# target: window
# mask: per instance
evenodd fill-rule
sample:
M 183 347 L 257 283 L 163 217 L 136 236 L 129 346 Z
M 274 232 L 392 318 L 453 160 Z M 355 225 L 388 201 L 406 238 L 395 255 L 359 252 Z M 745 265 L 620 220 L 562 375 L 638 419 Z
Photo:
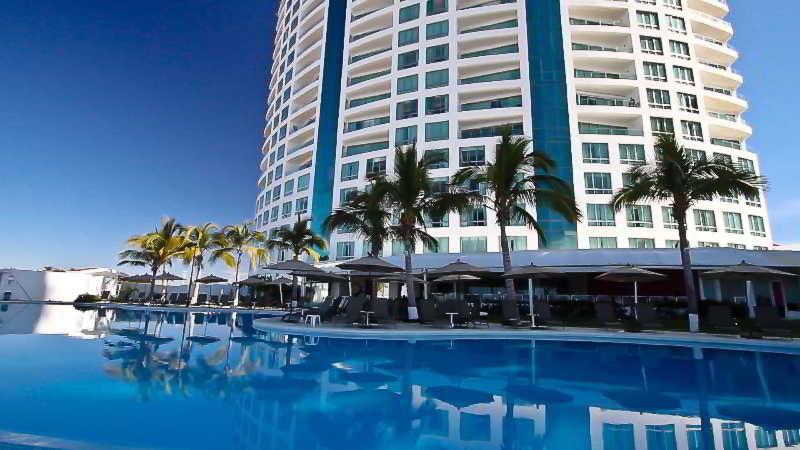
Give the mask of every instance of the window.
M 674 57 L 687 60 L 690 59 L 690 52 L 689 47 L 687 43 L 678 41 L 670 40 L 670 44 L 671 54 Z
M 417 125 L 403 127 L 395 129 L 395 145 L 405 145 L 410 144 L 415 142 L 417 138 Z
M 342 181 L 347 181 L 357 179 L 358 177 L 359 164 L 358 161 L 342 164 L 340 179 Z
M 299 177 L 298 176 L 297 183 L 297 191 L 299 192 L 307 190 L 309 186 L 310 178 L 310 174 L 306 174 Z
M 307 213 L 308 207 L 308 199 L 307 197 L 304 197 L 296 199 L 295 204 L 295 210 L 297 214 L 303 214 Z
M 604 449 L 634 450 L 636 446 L 634 436 L 634 428 L 632 424 L 620 424 L 602 423 L 602 436 Z
M 751 232 L 750 234 L 754 236 L 766 237 L 766 230 L 763 218 L 760 216 L 753 215 L 749 215 L 748 218 Z
M 682 10 L 683 6 L 682 5 L 682 0 L 663 0 L 664 5 L 670 8 L 676 9 L 678 10 Z
M 678 223 L 673 214 L 673 208 L 671 207 L 662 206 L 661 208 L 662 212 L 662 216 L 664 225 L 664 228 L 669 229 L 678 229 Z
M 761 207 L 761 203 L 760 194 L 756 193 L 756 194 L 752 196 L 748 195 L 745 196 L 745 201 L 746 205 L 756 207 Z
M 279 206 L 275 205 L 277 206 L 272 207 L 270 213 L 270 222 L 273 222 L 278 220 L 279 210 Z
M 741 214 L 737 213 L 729 212 L 723 212 L 724 223 L 725 225 L 725 230 L 727 233 L 738 234 L 744 234 L 742 219 Z
M 712 242 L 706 241 L 698 241 L 698 245 L 696 246 L 703 248 L 716 248 L 720 247 L 719 243 Z
M 682 34 L 687 34 L 687 30 L 685 20 L 680 17 L 670 15 L 666 15 L 668 29 L 671 31 Z
M 527 236 L 508 236 L 507 239 L 510 251 L 522 251 L 527 250 Z
M 667 81 L 666 68 L 664 64 L 660 63 L 644 62 L 643 65 L 644 71 L 644 75 L 646 80 L 655 81 Z
M 449 187 L 449 177 L 431 177 L 431 194 L 436 195 L 444 193 L 448 191 Z
M 674 134 L 674 130 L 673 119 L 669 118 L 651 117 L 651 128 L 654 135 L 669 134 Z
M 417 27 L 404 30 L 400 31 L 398 35 L 398 46 L 402 46 L 414 44 L 419 41 L 419 31 Z
M 336 256 L 337 260 L 341 260 L 352 259 L 354 256 L 354 251 L 355 245 L 353 241 L 346 241 L 344 242 L 337 242 L 336 249 Z
M 396 108 L 396 116 L 397 120 L 400 120 L 410 118 L 417 117 L 418 113 L 418 103 L 417 99 L 412 99 L 414 100 L 410 100 L 397 103 Z
M 756 173 L 753 161 L 745 158 L 739 158 L 738 160 L 739 166 L 741 170 L 753 175 Z
M 730 155 L 714 152 L 713 155 L 714 160 L 719 163 L 728 165 L 732 165 L 733 163 L 732 158 Z
M 584 176 L 587 194 L 611 194 L 612 192 L 611 173 L 590 172 L 586 172 Z
M 699 107 L 698 103 L 697 96 L 692 94 L 682 93 L 678 92 L 678 96 L 680 108 L 683 111 L 694 113 L 699 113 Z
M 682 120 L 681 123 L 683 138 L 689 140 L 698 141 L 702 142 L 704 140 L 703 136 L 702 127 L 700 123 L 698 122 Z
M 340 205 L 345 204 L 354 198 L 358 194 L 358 189 L 354 187 L 344 188 L 340 190 Z
M 274 201 L 280 198 L 281 194 L 281 186 L 279 185 L 273 188 L 272 197 L 272 201 Z
M 485 253 L 487 250 L 487 244 L 485 235 L 478 237 L 460 237 L 461 253 Z
M 485 164 L 485 146 L 471 146 L 469 147 L 461 147 L 459 150 L 459 167 L 476 166 L 480 166 Z
M 283 166 L 282 164 L 277 166 L 276 167 L 274 170 L 274 180 L 279 180 L 283 175 Z
M 647 448 L 651 450 L 664 449 L 678 449 L 675 430 L 675 425 L 671 424 L 667 424 L 663 425 L 645 425 Z M 652 247 L 644 247 L 648 249 Z
M 445 86 L 449 85 L 449 73 L 448 69 L 440 69 L 442 70 L 431 71 L 427 72 L 425 78 L 425 85 L 427 89 Z
M 407 68 L 416 67 L 418 64 L 418 59 L 419 59 L 417 50 L 406 52 L 398 55 L 398 70 L 407 69 Z
M 284 183 L 284 195 L 289 195 L 293 193 L 294 189 L 294 185 L 295 181 L 293 180 L 289 180 Z
M 427 0 L 427 5 L 426 12 L 427 16 L 429 16 L 446 12 L 448 8 L 448 0 Z
M 404 23 L 419 18 L 420 10 L 420 4 L 416 4 L 405 7 L 401 8 L 399 12 L 399 23 Z
M 423 246 L 423 253 L 449 253 L 449 237 L 436 237 L 435 239 L 438 245 L 434 247 L 426 245 Z
M 449 32 L 448 20 L 444 20 L 442 21 L 427 24 L 426 29 L 426 39 L 432 39 L 447 36 Z
M 712 232 L 716 232 L 717 228 L 715 216 L 714 212 L 710 210 L 695 209 L 694 214 L 696 229 L 697 231 Z
M 428 47 L 426 50 L 426 63 L 429 64 L 440 62 L 448 60 L 449 56 L 449 44 L 435 45 L 437 46 Z
M 657 37 L 640 36 L 640 43 L 642 52 L 652 54 L 659 55 L 663 55 L 663 47 L 661 39 Z
M 589 237 L 589 245 L 591 249 L 613 248 L 617 248 L 618 246 L 616 237 Z
M 366 174 L 369 176 L 382 175 L 386 173 L 386 156 L 371 158 L 366 161 Z
M 655 240 L 648 238 L 628 238 L 628 244 L 629 248 L 648 249 L 655 248 Z
M 449 106 L 449 95 L 445 94 L 446 95 L 441 95 L 429 97 L 425 98 L 426 112 L 425 110 L 426 115 L 431 115 L 440 114 L 448 112 Z
M 392 240 L 391 245 L 391 255 L 394 256 L 399 256 L 405 254 L 405 245 L 403 241 L 397 240 Z
M 445 140 L 449 139 L 449 121 L 441 121 L 443 122 L 425 123 L 425 141 L 428 142 L 436 141 Z
M 291 216 L 292 214 L 292 203 L 293 202 L 289 201 L 282 204 L 281 213 L 282 218 L 287 218 Z
M 677 240 L 668 239 L 666 240 L 665 241 L 665 248 L 678 248 L 679 246 L 679 241 Z M 690 447 L 693 448 L 695 447 Z M 699 448 L 701 447 L 696 447 Z
M 401 77 L 397 79 L 397 94 L 402 94 L 410 92 L 415 92 L 418 88 L 418 75 L 408 75 L 410 76 Z
M 706 161 L 707 159 L 707 155 L 705 151 L 704 150 L 692 149 L 688 149 L 690 154 L 689 153 L 690 158 L 694 161 Z
M 449 168 L 449 149 L 445 148 L 443 149 L 436 149 L 426 150 L 423 157 L 429 161 L 428 168 L 431 169 Z
M 587 204 L 587 210 L 588 226 L 595 226 L 608 227 L 615 226 L 615 213 L 611 206 L 607 204 Z
M 433 216 L 433 215 L 427 217 L 426 226 L 432 228 L 445 228 L 449 226 L 449 214 L 445 213 L 440 215 Z
M 632 205 L 626 207 L 626 214 L 627 224 L 629 227 L 640 228 L 652 228 L 653 224 L 651 207 L 648 205 Z
M 671 103 L 669 91 L 665 90 L 657 89 L 647 89 L 647 93 L 648 103 L 650 107 L 654 108 L 667 109 L 671 109 Z
M 607 143 L 583 143 L 582 148 L 583 162 L 586 163 L 605 164 L 609 164 L 609 152 Z
M 636 12 L 637 17 L 637 21 L 640 28 L 656 29 L 660 29 L 659 23 L 658 14 L 653 12 L 641 11 Z
M 645 150 L 644 145 L 640 144 L 619 144 L 620 163 L 623 164 L 639 165 L 646 163 Z
M 486 226 L 486 209 L 483 207 L 467 207 L 461 211 L 460 216 L 460 227 Z
M 690 68 L 679 66 L 673 66 L 673 74 L 677 82 L 690 85 L 694 85 L 695 81 L 692 68 Z

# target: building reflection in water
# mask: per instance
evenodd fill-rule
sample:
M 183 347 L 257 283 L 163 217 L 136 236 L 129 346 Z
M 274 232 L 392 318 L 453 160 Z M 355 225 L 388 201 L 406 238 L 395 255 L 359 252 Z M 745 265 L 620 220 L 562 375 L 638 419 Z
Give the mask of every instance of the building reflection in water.
M 245 449 L 303 449 L 344 448 L 654 450 L 743 450 L 800 448 L 800 359 L 795 355 L 707 349 L 549 341 L 426 341 L 410 342 L 323 339 L 265 333 L 252 328 L 253 315 L 218 313 L 169 313 L 113 309 L 79 312 L 98 325 L 86 331 L 86 336 L 103 336 L 107 375 L 136 385 L 140 399 L 203 396 L 220 399 L 237 411 L 231 447 Z

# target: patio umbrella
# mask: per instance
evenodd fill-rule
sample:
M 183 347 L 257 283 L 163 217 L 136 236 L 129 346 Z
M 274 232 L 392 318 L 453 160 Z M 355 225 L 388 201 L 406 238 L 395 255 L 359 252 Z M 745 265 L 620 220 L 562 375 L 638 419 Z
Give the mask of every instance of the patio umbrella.
M 447 275 L 436 278 L 433 282 L 452 282 L 455 297 L 457 298 L 458 290 L 458 283 L 465 281 L 473 281 L 481 279 L 477 276 L 466 274 L 453 274 L 451 275 Z
M 732 266 L 723 267 L 711 270 L 702 274 L 702 276 L 707 277 L 744 281 L 765 280 L 773 280 L 788 277 L 796 277 L 796 274 L 750 264 L 743 260 L 742 262 L 736 265 Z M 750 296 L 746 288 L 746 299 L 750 318 L 755 317 L 755 299 Z
M 540 279 L 557 277 L 566 275 L 561 268 L 537 266 L 532 263 L 530 265 L 526 266 L 515 267 L 503 274 L 503 277 L 510 278 L 517 278 L 528 279 L 529 301 L 529 312 L 533 317 L 534 311 L 534 279 Z
M 167 294 L 168 284 L 170 281 L 174 281 L 185 280 L 181 277 L 168 272 L 164 272 L 154 278 L 158 281 L 163 281 L 164 291 L 164 301 L 167 302 Z
M 135 275 L 123 277 L 122 276 L 121 281 L 125 282 L 134 283 L 148 283 L 154 278 L 150 275 L 143 274 L 139 275 Z
M 598 280 L 622 283 L 634 283 L 634 303 L 638 305 L 638 284 L 641 282 L 649 282 L 663 280 L 667 278 L 665 275 L 644 269 L 631 265 L 627 265 L 614 268 L 594 278 Z
M 472 389 L 446 385 L 425 388 L 423 392 L 426 396 L 449 404 L 459 409 L 478 404 L 483 404 L 492 403 L 494 399 L 493 395 L 485 392 Z
M 444 266 L 429 270 L 427 274 L 437 277 L 435 281 L 440 281 L 444 275 L 470 275 L 477 278 L 491 271 L 486 268 L 476 266 L 463 262 L 459 258 L 457 260 Z M 455 280 L 457 281 L 464 281 L 463 280 Z
M 291 259 L 272 264 L 266 267 L 267 270 L 278 271 L 288 271 L 292 277 L 292 295 L 295 300 L 297 300 L 297 280 L 298 272 L 313 273 L 311 272 L 321 273 L 325 273 L 324 271 L 312 265 L 296 259 Z
M 367 278 L 371 287 L 370 292 L 370 298 L 372 298 L 374 289 L 373 282 L 373 278 L 377 275 L 402 272 L 405 270 L 378 257 L 372 256 L 367 256 L 358 259 L 339 264 L 338 268 L 351 271 L 351 276 L 356 276 L 355 272 L 362 272 Z
M 283 288 L 284 285 L 292 285 L 292 280 L 286 277 L 279 277 L 273 280 L 272 280 L 267 283 L 269 285 L 277 286 L 279 290 L 279 296 L 281 305 L 284 305 Z
M 219 277 L 212 274 L 208 275 L 195 280 L 195 283 L 208 284 L 209 288 L 208 294 L 210 298 L 212 293 L 211 289 L 211 285 L 213 284 L 227 282 L 228 280 L 224 278 Z

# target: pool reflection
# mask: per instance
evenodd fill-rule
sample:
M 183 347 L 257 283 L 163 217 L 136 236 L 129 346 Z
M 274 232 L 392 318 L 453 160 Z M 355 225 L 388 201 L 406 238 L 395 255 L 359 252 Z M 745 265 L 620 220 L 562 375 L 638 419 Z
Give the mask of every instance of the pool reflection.
M 406 449 L 410 448 L 651 450 L 686 449 L 753 450 L 765 448 L 786 449 L 800 447 L 800 390 L 795 386 L 800 372 L 800 359 L 796 355 L 651 346 L 543 341 L 423 341 L 413 342 L 313 338 L 265 333 L 253 328 L 253 315 L 218 313 L 178 313 L 112 309 L 98 311 L 100 327 L 89 334 L 104 339 L 105 372 L 109 377 L 135 385 L 138 399 L 212 397 L 234 407 L 233 449 L 338 449 L 353 448 Z

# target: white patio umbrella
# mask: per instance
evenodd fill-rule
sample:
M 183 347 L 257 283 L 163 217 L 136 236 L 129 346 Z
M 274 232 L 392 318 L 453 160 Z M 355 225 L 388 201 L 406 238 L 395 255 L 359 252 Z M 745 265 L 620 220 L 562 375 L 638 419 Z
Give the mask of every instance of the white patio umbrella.
M 537 266 L 531 263 L 530 265 L 526 266 L 515 267 L 503 274 L 503 277 L 510 278 L 515 278 L 528 279 L 528 289 L 529 293 L 528 297 L 529 301 L 529 311 L 532 316 L 534 313 L 534 279 L 540 279 L 557 277 L 566 275 L 561 268 Z
M 796 274 L 750 264 L 743 260 L 742 262 L 736 265 L 732 266 L 723 267 L 711 270 L 702 274 L 705 277 L 739 280 L 747 282 L 757 280 L 772 280 L 789 277 L 797 277 Z M 755 318 L 755 299 L 749 295 L 749 290 L 746 288 L 746 301 L 750 318 Z
M 624 283 L 634 283 L 634 304 L 638 304 L 638 284 L 641 282 L 648 282 L 664 280 L 668 277 L 662 274 L 644 269 L 631 265 L 627 265 L 619 267 L 613 268 L 605 273 L 599 275 L 594 279 L 605 281 Z M 634 308 L 634 315 L 637 313 Z

